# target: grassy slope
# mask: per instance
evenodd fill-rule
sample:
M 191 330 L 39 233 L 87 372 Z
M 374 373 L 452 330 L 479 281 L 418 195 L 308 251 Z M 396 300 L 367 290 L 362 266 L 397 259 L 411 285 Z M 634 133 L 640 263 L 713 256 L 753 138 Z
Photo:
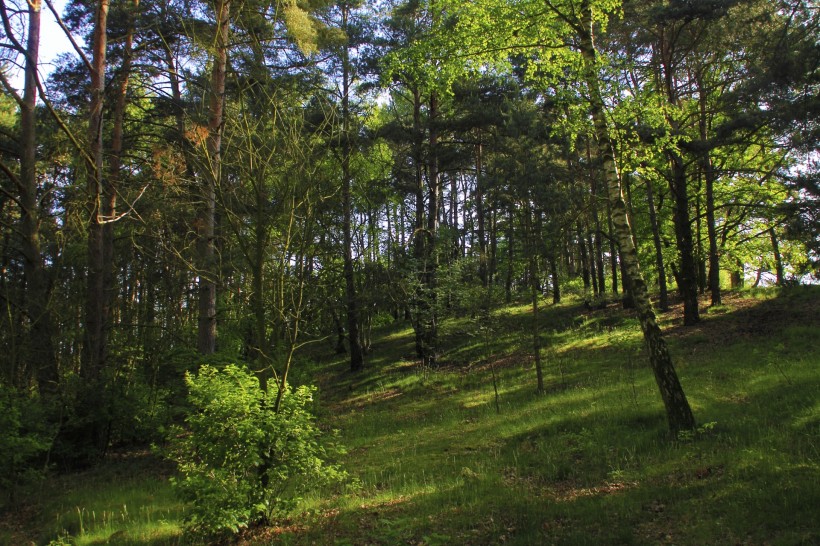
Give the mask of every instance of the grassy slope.
M 347 374 L 344 361 L 317 354 L 315 367 L 301 370 L 302 379 L 319 377 L 322 388 L 322 421 L 339 431 L 349 453 L 344 463 L 353 480 L 346 488 L 315 493 L 290 520 L 275 528 L 254 530 L 243 537 L 243 544 L 630 544 L 820 544 L 816 507 L 820 505 L 820 342 L 820 290 L 803 288 L 794 291 L 729 297 L 726 307 L 706 313 L 700 326 L 683 329 L 674 310 L 663 318 L 680 377 L 703 431 L 696 437 L 670 441 L 657 390 L 643 355 L 637 321 L 613 307 L 587 314 L 577 304 L 548 308 L 543 315 L 547 394 L 536 395 L 528 307 L 509 307 L 494 314 L 490 321 L 448 320 L 443 328 L 443 368 L 433 371 L 419 370 L 414 362 L 411 331 L 394 328 L 379 335 L 364 374 Z M 79 534 L 77 519 L 88 512 L 119 514 L 124 524 L 107 526 L 95 535 L 86 522 L 81 544 L 99 543 L 166 544 L 181 543 L 177 524 L 182 511 L 150 468 L 134 481 L 109 479 L 116 463 L 63 486 L 86 493 L 46 492 L 39 512 L 29 519 L 53 532 L 61 527 Z M 166 532 L 136 529 L 151 516 L 135 517 L 127 526 L 120 505 L 127 505 L 132 514 L 153 511 L 167 524 Z M 498 375 L 499 412 L 495 404 L 492 373 Z

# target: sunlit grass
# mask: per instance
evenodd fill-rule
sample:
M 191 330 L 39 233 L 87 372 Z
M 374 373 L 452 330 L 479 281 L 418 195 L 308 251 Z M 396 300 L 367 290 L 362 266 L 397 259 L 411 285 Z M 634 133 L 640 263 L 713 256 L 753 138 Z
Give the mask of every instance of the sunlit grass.
M 723 311 L 705 314 L 702 328 L 679 329 L 673 318 L 661 316 L 680 378 L 701 428 L 698 433 L 676 439 L 669 436 L 660 398 L 644 353 L 637 321 L 613 307 L 585 314 L 577 302 L 544 308 L 541 325 L 545 394 L 536 394 L 529 306 L 522 304 L 495 312 L 483 321 L 468 317 L 444 321 L 441 332 L 444 348 L 439 369 L 422 369 L 413 359 L 412 330 L 401 324 L 382 328 L 363 374 L 348 374 L 344 358 L 317 352 L 297 375 L 300 381 L 322 378 L 321 418 L 325 427 L 337 429 L 348 453 L 341 461 L 352 478 L 346 485 L 311 492 L 282 526 L 261 535 L 258 544 L 719 544 L 808 544 L 820 542 L 815 510 L 820 504 L 820 377 L 816 319 L 781 327 L 778 307 L 768 323 L 733 323 L 736 306 L 729 298 Z M 161 478 L 114 479 L 103 471 L 98 479 L 72 481 L 43 506 L 52 539 L 63 528 L 77 544 L 180 544 L 183 509 Z M 758 296 L 754 305 L 766 305 L 794 297 L 785 292 L 778 297 Z M 810 290 L 799 294 L 820 307 L 820 291 Z M 493 371 L 499 396 L 496 407 Z

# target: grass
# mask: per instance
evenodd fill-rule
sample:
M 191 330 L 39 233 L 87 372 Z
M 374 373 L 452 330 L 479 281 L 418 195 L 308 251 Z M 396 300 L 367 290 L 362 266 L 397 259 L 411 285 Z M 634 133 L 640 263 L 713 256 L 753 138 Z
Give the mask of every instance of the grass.
M 376 335 L 365 373 L 350 375 L 343 360 L 320 351 L 311 355 L 311 365 L 296 371 L 297 379 L 321 384 L 320 418 L 326 427 L 338 429 L 349 452 L 343 462 L 352 479 L 346 486 L 313 493 L 279 526 L 249 531 L 239 540 L 244 544 L 817 544 L 820 539 L 815 507 L 820 506 L 820 346 L 815 341 L 820 328 L 820 290 L 802 289 L 727 295 L 720 309 L 703 314 L 702 325 L 683 328 L 678 309 L 661 317 L 681 380 L 701 427 L 697 434 L 677 439 L 668 437 L 662 404 L 644 356 L 637 321 L 615 307 L 585 313 L 577 302 L 545 308 L 542 319 L 546 394 L 536 395 L 528 306 L 512 306 L 495 312 L 488 320 L 450 319 L 443 323 L 441 366 L 434 370 L 420 370 L 413 357 L 412 331 L 402 325 L 388 327 Z M 183 510 L 148 457 L 116 460 L 79 476 L 65 476 L 42 493 L 30 526 L 43 525 L 38 545 L 67 530 L 72 544 L 185 544 L 180 522 Z M 496 410 L 492 371 L 497 375 L 499 406 Z
M 0 544 L 46 544 L 52 543 L 85 546 L 107 544 L 130 545 L 166 545 L 182 543 L 182 519 L 184 508 L 168 485 L 169 467 L 146 451 L 115 455 L 101 465 L 83 472 L 56 477 L 29 494 L 29 502 L 33 504 L 19 514 L 28 520 L 28 529 L 17 529 L 16 533 L 0 534 Z

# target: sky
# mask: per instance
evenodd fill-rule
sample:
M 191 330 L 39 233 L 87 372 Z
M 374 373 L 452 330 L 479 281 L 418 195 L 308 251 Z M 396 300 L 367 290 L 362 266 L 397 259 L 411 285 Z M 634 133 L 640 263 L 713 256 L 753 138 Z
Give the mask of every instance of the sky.
M 41 21 L 41 34 L 40 55 L 43 73 L 43 77 L 52 71 L 53 67 L 52 61 L 59 53 L 68 52 L 73 50 L 70 42 L 62 30 L 58 25 L 53 16 L 44 3 Z M 66 0 L 52 0 L 55 9 L 62 15 Z
M 51 12 L 43 3 L 42 7 L 41 22 L 40 53 L 40 66 L 41 76 L 43 80 L 53 71 L 55 58 L 61 53 L 73 51 L 70 41 L 59 26 Z M 22 91 L 24 81 L 21 69 L 11 75 L 11 84 Z M 55 9 L 62 15 L 67 0 L 52 0 Z

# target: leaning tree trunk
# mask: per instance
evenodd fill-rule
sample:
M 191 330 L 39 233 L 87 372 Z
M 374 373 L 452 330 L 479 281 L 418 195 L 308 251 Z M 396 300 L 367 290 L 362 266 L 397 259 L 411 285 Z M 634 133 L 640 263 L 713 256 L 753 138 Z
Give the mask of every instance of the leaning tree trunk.
M 695 428 L 695 420 L 673 365 L 671 357 L 655 316 L 644 279 L 640 270 L 637 252 L 633 242 L 626 206 L 604 112 L 604 106 L 597 80 L 597 53 L 594 45 L 592 15 L 589 0 L 583 0 L 582 5 L 582 22 L 577 28 L 585 71 L 585 78 L 589 93 L 590 107 L 595 133 L 603 160 L 605 181 L 612 214 L 614 234 L 618 241 L 638 316 L 649 356 L 651 366 L 665 406 L 668 423 L 673 434 Z

